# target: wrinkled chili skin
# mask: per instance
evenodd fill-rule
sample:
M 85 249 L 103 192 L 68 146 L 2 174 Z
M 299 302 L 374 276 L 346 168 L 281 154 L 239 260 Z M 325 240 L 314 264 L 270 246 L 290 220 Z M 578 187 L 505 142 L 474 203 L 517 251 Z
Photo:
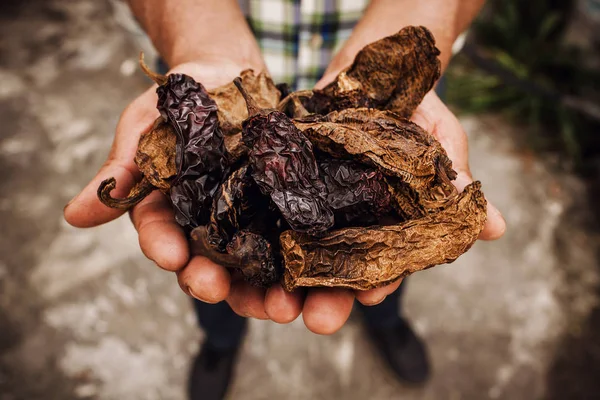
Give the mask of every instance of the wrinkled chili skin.
M 324 181 L 328 189 L 327 203 L 335 212 L 336 226 L 347 226 L 351 224 L 375 224 L 379 216 L 387 214 L 393 210 L 391 194 L 388 189 L 388 185 L 380 171 L 349 160 L 329 159 L 319 161 L 319 167 Z
M 284 113 L 277 111 L 270 111 L 252 116 L 243 123 L 243 142 L 250 149 L 249 158 L 253 178 L 265 195 L 269 195 L 293 230 L 314 234 L 325 231 L 333 226 L 334 222 L 333 212 L 326 202 L 327 187 L 320 176 L 317 163 L 313 151 L 312 144 Z
M 162 117 L 174 127 L 177 134 L 176 159 L 177 173 L 170 192 L 177 222 L 185 228 L 193 228 L 207 222 L 211 203 L 218 186 L 227 172 L 228 161 L 222 132 L 219 126 L 216 103 L 209 96 L 204 86 L 185 74 L 169 74 L 166 83 L 157 88 L 158 100 L 157 107 Z
M 188 232 L 208 221 L 212 199 L 218 187 L 219 182 L 214 180 L 209 176 L 202 176 L 198 180 L 190 179 L 181 180 L 177 185 L 172 187 L 170 192 L 170 196 L 173 208 L 175 212 L 175 218 L 179 225 L 183 227 Z M 207 187 L 212 189 L 206 192 Z
M 263 197 L 253 179 L 251 178 L 248 166 L 244 165 L 229 176 L 218 189 L 213 200 L 210 218 L 208 225 L 208 240 L 210 244 L 221 252 L 225 252 L 226 246 L 231 240 L 236 232 L 248 226 L 255 218 L 257 214 L 262 208 L 266 208 L 263 204 L 268 204 L 268 200 Z
M 282 274 L 281 265 L 276 261 L 271 244 L 263 237 L 256 233 L 245 230 L 238 231 L 228 244 L 226 248 L 228 254 L 235 257 L 240 258 L 242 267 L 238 268 L 246 280 L 252 285 L 258 287 L 267 288 L 271 286 L 279 280 Z
M 375 108 L 383 110 L 392 110 L 405 118 L 409 118 L 428 92 L 432 89 L 441 74 L 440 51 L 435 45 L 435 39 L 429 30 L 422 26 L 407 26 L 396 33 L 369 44 L 357 53 L 352 64 L 333 81 L 321 90 L 315 90 L 313 96 L 303 104 L 311 113 L 326 114 L 333 111 L 351 108 Z

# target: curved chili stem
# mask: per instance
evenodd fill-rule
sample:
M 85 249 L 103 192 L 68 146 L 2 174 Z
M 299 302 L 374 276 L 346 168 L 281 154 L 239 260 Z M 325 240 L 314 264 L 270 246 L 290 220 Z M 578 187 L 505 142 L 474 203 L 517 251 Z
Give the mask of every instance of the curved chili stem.
M 209 244 L 207 228 L 203 226 L 201 226 L 194 229 L 190 234 L 192 239 L 191 244 L 191 250 L 193 255 L 200 255 L 208 258 L 214 262 L 226 268 L 242 268 L 242 262 L 241 258 L 228 254 L 221 253 L 216 250 Z
M 133 187 L 126 198 L 118 199 L 111 197 L 110 193 L 116 186 L 116 180 L 112 177 L 103 181 L 98 188 L 97 195 L 102 203 L 109 207 L 119 209 L 126 210 L 134 206 L 156 189 L 145 177 Z
M 240 92 L 245 100 L 248 112 L 248 116 L 250 117 L 259 113 L 260 113 L 261 109 L 253 98 L 246 90 L 243 86 L 241 77 L 236 77 L 233 82 Z
M 145 63 L 144 58 L 144 53 L 140 51 L 139 63 L 142 70 L 147 76 L 160 86 L 164 85 L 168 80 L 166 76 L 153 72 Z
M 294 105 L 294 118 L 302 118 L 311 114 L 308 112 L 300 100 L 301 97 L 312 97 L 314 93 L 312 90 L 305 90 L 301 91 L 295 92 L 289 94 L 288 96 L 281 100 L 277 106 L 277 110 L 284 113 L 290 102 Z

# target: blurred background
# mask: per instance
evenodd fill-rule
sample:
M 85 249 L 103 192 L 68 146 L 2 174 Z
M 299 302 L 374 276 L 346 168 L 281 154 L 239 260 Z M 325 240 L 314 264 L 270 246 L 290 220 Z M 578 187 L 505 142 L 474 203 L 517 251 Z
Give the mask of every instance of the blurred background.
M 367 342 L 357 316 L 334 336 L 318 336 L 307 331 L 300 319 L 286 326 L 253 320 L 239 363 L 230 399 L 548 399 L 600 399 L 600 277 L 598 220 L 600 185 L 600 0 L 490 0 L 468 35 L 449 69 L 445 86 L 448 101 L 469 134 L 472 170 L 487 195 L 505 215 L 509 231 L 499 242 L 479 242 L 455 263 L 414 274 L 407 285 L 406 312 L 429 345 L 435 374 L 425 388 L 410 388 L 397 383 Z M 140 48 L 152 55 L 148 42 L 132 24 L 122 3 L 102 0 L 25 0 L 0 2 L 0 273 L 0 400 L 68 399 L 184 399 L 188 367 L 202 339 L 189 301 L 180 290 L 173 275 L 158 269 L 142 255 L 129 220 L 125 217 L 99 228 L 78 231 L 62 220 L 62 208 L 96 172 L 106 158 L 121 110 L 150 84 L 136 66 Z

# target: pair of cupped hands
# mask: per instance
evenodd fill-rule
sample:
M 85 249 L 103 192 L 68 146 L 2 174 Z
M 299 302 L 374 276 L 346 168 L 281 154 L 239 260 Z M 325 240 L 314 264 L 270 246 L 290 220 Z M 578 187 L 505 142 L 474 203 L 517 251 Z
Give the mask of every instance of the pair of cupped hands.
M 279 284 L 266 290 L 253 287 L 243 281 L 233 279 L 227 269 L 201 256 L 192 256 L 185 235 L 175 220 L 169 200 L 157 189 L 128 212 L 139 237 L 141 251 L 161 268 L 175 273 L 181 289 L 187 294 L 203 302 L 212 303 L 226 301 L 235 312 L 241 316 L 273 321 L 281 324 L 290 323 L 302 315 L 306 327 L 316 334 L 332 334 L 342 327 L 350 315 L 355 300 L 367 306 L 378 305 L 400 285 L 399 281 L 384 287 L 366 291 L 357 291 L 335 288 L 312 288 L 288 293 Z M 114 176 L 119 184 L 113 193 L 113 197 L 125 197 L 134 183 L 142 178 L 134 159 L 140 135 L 149 130 L 158 116 L 155 84 L 131 103 L 123 112 L 118 123 L 114 140 L 107 160 L 93 179 L 64 209 L 64 216 L 67 222 L 75 227 L 90 228 L 109 222 L 121 216 L 124 212 L 104 206 L 97 197 L 97 188 L 103 180 Z M 424 99 L 412 117 L 413 121 L 435 136 L 446 150 L 458 175 L 454 183 L 460 192 L 473 180 L 468 163 L 468 145 L 466 135 L 458 120 L 432 90 Z M 183 73 L 193 77 L 209 90 L 230 82 L 245 68 L 221 59 L 219 63 L 189 62 L 173 68 L 169 73 Z M 479 239 L 491 241 L 502 236 L 505 230 L 505 223 L 499 211 L 488 201 L 488 218 Z M 341 68 L 330 67 L 316 87 L 321 88 L 335 79 Z

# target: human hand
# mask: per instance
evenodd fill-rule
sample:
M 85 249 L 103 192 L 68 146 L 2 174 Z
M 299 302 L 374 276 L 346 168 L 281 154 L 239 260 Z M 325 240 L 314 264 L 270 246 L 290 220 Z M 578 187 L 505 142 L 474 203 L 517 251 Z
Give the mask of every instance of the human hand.
M 457 173 L 457 178 L 452 182 L 461 193 L 467 185 L 474 182 L 468 161 L 468 142 L 466 133 L 455 115 L 450 111 L 432 89 L 424 98 L 413 114 L 411 120 L 433 135 L 440 143 L 452 161 L 452 167 Z M 495 240 L 503 236 L 506 229 L 506 224 L 499 210 L 488 200 L 487 207 L 487 220 L 478 239 L 485 240 Z M 378 304 L 397 289 L 401 281 L 383 287 L 366 291 L 354 291 L 355 298 L 366 306 Z M 317 83 L 316 87 L 320 89 L 337 77 L 337 69 L 333 68 Z
M 232 277 L 228 270 L 204 257 L 191 255 L 188 243 L 182 230 L 175 220 L 173 211 L 168 198 L 157 189 L 129 211 L 130 218 L 138 234 L 140 247 L 145 256 L 162 268 L 176 273 L 179 285 L 187 294 L 207 303 L 215 303 L 226 300 L 238 315 L 263 319 L 270 319 L 278 323 L 289 323 L 303 313 L 305 325 L 312 331 L 319 334 L 327 334 L 335 332 L 344 324 L 350 313 L 354 299 L 353 293 L 347 290 L 327 289 L 299 290 L 293 293 L 285 292 L 279 284 L 265 291 Z M 117 126 L 115 138 L 107 160 L 97 174 L 81 192 L 65 206 L 64 215 L 67 222 L 76 227 L 86 228 L 101 225 L 122 216 L 124 211 L 107 207 L 97 199 L 97 189 L 101 182 L 109 177 L 115 177 L 118 184 L 112 195 L 118 198 L 125 197 L 134 183 L 141 179 L 141 175 L 134 161 L 140 135 L 150 129 L 159 114 L 156 108 L 156 86 L 155 84 L 124 109 Z M 231 81 L 245 68 L 225 60 L 214 62 L 190 62 L 180 65 L 170 71 L 188 74 L 198 80 L 209 90 Z
M 473 178 L 468 161 L 468 141 L 466 133 L 456 117 L 441 100 L 434 91 L 430 91 L 425 97 L 420 105 L 415 111 L 411 120 L 433 135 L 440 143 L 452 161 L 452 167 L 457 173 L 457 178 L 453 182 L 460 193 L 469 184 L 473 182 Z M 484 228 L 479 236 L 480 240 L 496 240 L 504 235 L 506 228 L 506 223 L 499 210 L 488 200 L 487 207 L 487 218 Z
M 452 162 L 452 167 L 457 173 L 457 179 L 453 181 L 460 193 L 473 180 L 468 161 L 468 142 L 466 133 L 456 117 L 441 100 L 432 89 L 424 98 L 411 117 L 412 121 L 433 135 L 440 143 L 447 153 Z M 506 229 L 506 224 L 499 210 L 488 200 L 487 211 L 487 221 L 478 239 L 487 240 L 495 240 L 503 236 Z M 331 82 L 335 80 L 340 71 L 350 64 L 352 59 L 346 54 L 340 54 L 329 67 L 319 82 L 314 87 L 321 89 Z

